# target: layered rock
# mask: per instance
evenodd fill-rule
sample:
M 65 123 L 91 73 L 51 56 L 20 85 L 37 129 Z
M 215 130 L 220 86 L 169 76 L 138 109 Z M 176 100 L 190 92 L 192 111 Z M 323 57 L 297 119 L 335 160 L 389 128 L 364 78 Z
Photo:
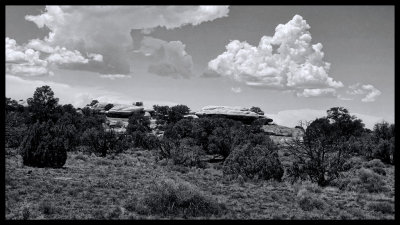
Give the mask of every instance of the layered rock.
M 123 118 L 128 118 L 134 114 L 136 113 L 139 114 L 145 114 L 144 107 L 139 106 L 127 105 L 120 104 L 118 105 L 113 105 L 115 106 L 106 112 L 106 113 L 108 117 Z
M 273 121 L 273 120 L 263 115 L 261 115 L 251 111 L 250 110 L 249 108 L 240 107 L 218 106 L 207 106 L 205 107 L 204 107 L 199 111 L 194 114 L 198 116 L 198 117 L 217 116 L 219 116 L 235 120 L 237 120 L 241 121 L 245 123 L 250 123 L 257 119 L 262 118 L 266 119 L 268 123 Z

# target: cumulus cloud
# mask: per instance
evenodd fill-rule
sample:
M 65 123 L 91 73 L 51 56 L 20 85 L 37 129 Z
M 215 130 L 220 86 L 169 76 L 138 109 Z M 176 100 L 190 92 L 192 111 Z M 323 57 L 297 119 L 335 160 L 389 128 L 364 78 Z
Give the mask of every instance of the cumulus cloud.
M 232 92 L 237 93 L 241 93 L 242 91 L 240 87 L 232 87 L 231 90 Z
M 46 42 L 35 38 L 24 45 L 18 45 L 14 39 L 6 37 L 5 41 L 6 51 L 6 72 L 10 74 L 29 76 L 52 75 L 53 73 L 48 68 L 53 65 L 76 64 L 86 64 L 90 61 L 83 56 L 79 51 L 75 50 L 71 51 L 63 47 L 58 46 L 52 47 Z M 99 60 L 100 56 L 96 54 L 93 54 L 90 60 Z
M 101 78 L 104 78 L 112 80 L 119 79 L 127 78 L 131 78 L 131 76 L 130 75 L 118 74 L 106 74 L 104 75 L 100 75 Z
M 381 91 L 376 88 L 372 85 L 368 84 L 367 85 L 363 85 L 359 83 L 355 83 L 357 84 L 349 85 L 349 90 L 347 90 L 347 93 L 351 95 L 362 95 L 366 94 L 366 96 L 360 100 L 363 102 L 374 102 L 379 95 L 381 95 Z
M 244 41 L 232 40 L 226 47 L 226 51 L 208 63 L 208 68 L 222 76 L 228 77 L 254 87 L 259 87 L 281 89 L 288 89 L 296 91 L 298 96 L 306 97 L 327 96 L 335 95 L 337 88 L 343 87 L 342 82 L 333 80 L 328 74 L 331 65 L 323 60 L 324 54 L 321 43 L 311 44 L 311 34 L 309 31 L 310 27 L 304 19 L 300 15 L 295 15 L 292 20 L 285 24 L 280 24 L 276 27 L 274 36 L 263 36 L 260 41 L 258 46 L 253 46 Z
M 126 51 L 132 44 L 132 40 L 130 36 L 131 29 L 141 29 L 143 34 L 150 34 L 156 27 L 164 27 L 168 29 L 178 28 L 188 24 L 193 25 L 198 25 L 205 22 L 228 16 L 229 6 L 47 6 L 44 12 L 39 15 L 26 15 L 26 20 L 34 22 L 39 28 L 46 27 L 51 31 L 46 39 L 50 43 L 71 49 L 75 49 L 81 52 L 94 52 L 103 56 L 103 63 L 89 64 L 85 66 L 79 66 L 76 68 L 97 71 L 104 74 L 116 73 L 114 74 L 128 74 L 130 71 L 128 56 Z M 153 66 L 154 72 L 163 72 L 170 73 L 172 68 L 168 62 L 164 62 L 161 66 Z

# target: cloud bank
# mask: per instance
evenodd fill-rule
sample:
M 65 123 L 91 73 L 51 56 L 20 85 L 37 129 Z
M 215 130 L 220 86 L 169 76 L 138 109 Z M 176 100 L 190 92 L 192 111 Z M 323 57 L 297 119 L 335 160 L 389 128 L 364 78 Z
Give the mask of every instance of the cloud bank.
M 292 20 L 285 24 L 280 24 L 276 27 L 274 36 L 263 36 L 260 41 L 258 46 L 253 46 L 244 41 L 232 40 L 226 47 L 226 51 L 208 63 L 208 69 L 222 76 L 228 77 L 254 87 L 271 88 L 276 89 L 293 90 L 300 97 L 336 96 L 336 89 L 343 87 L 342 82 L 333 80 L 328 74 L 331 65 L 323 60 L 324 54 L 321 43 L 311 44 L 312 37 L 309 31 L 310 27 L 304 19 L 300 15 L 295 15 Z

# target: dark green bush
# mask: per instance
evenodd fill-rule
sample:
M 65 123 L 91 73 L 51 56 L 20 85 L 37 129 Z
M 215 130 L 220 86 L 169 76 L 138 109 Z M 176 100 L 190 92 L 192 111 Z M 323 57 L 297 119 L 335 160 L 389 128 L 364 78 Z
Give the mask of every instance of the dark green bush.
M 198 188 L 191 184 L 183 181 L 175 181 L 171 179 L 162 179 L 159 181 L 155 181 L 150 187 L 150 193 L 145 196 L 141 201 L 141 205 L 145 208 L 141 210 L 141 213 L 152 214 L 152 215 L 156 214 L 168 217 L 171 216 L 198 217 L 217 215 L 224 213 L 226 209 L 225 205 L 219 203 L 214 199 L 197 189 Z
M 226 159 L 224 163 L 223 170 L 224 174 L 235 175 L 240 175 L 252 179 L 256 178 L 265 180 L 274 179 L 280 181 L 283 175 L 284 171 L 281 163 L 278 157 L 277 148 L 272 145 L 268 146 L 262 145 L 257 145 L 253 146 L 250 144 L 244 144 L 246 145 L 237 146 Z
M 38 122 L 31 126 L 28 131 L 21 144 L 22 152 L 23 164 L 27 166 L 38 167 L 47 167 L 58 168 L 62 167 L 65 163 L 67 158 L 67 150 L 66 148 L 68 140 L 65 137 L 65 126 L 54 124 L 50 121 L 42 123 Z

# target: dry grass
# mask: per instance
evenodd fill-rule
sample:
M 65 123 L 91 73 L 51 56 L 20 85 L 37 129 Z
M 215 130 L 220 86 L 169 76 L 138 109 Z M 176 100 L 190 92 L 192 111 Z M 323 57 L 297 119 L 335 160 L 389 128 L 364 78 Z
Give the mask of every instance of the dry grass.
M 386 172 L 385 181 L 390 190 L 382 193 L 360 193 L 353 191 L 343 191 L 333 187 L 320 188 L 307 182 L 291 184 L 287 182 L 265 181 L 254 182 L 237 179 L 233 180 L 226 179 L 217 165 L 209 165 L 206 169 L 196 168 L 188 168 L 184 171 L 179 170 L 168 164 L 157 163 L 155 152 L 149 151 L 132 151 L 128 153 L 104 158 L 76 153 L 69 153 L 65 166 L 61 169 L 35 168 L 23 166 L 21 157 L 14 154 L 6 154 L 6 219 L 157 219 L 170 218 L 165 215 L 146 212 L 135 204 L 148 198 L 154 188 L 154 181 L 163 178 L 186 182 L 197 191 L 221 204 L 227 208 L 217 214 L 210 214 L 174 215 L 173 218 L 224 219 L 394 219 L 394 167 L 390 166 L 383 168 Z M 305 203 L 313 207 L 304 207 Z

